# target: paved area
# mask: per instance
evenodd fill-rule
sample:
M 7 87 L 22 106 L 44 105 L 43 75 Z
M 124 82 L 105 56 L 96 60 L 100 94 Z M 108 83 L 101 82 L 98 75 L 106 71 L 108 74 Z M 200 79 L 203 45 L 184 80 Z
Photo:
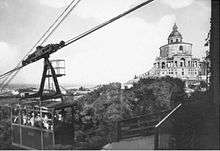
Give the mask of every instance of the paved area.
M 114 142 L 103 147 L 103 150 L 126 150 L 124 149 L 129 150 L 153 150 L 154 148 L 154 135 L 150 136 L 144 137 L 139 137 L 123 140 L 122 140 L 119 142 Z

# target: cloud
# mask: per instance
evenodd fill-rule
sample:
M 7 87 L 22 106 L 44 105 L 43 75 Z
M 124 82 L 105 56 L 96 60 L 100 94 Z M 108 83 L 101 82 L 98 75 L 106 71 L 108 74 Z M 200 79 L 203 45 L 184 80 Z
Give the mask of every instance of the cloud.
M 23 52 L 19 51 L 16 47 L 6 42 L 2 41 L 0 41 L 0 75 L 14 68 L 18 63 L 24 55 Z M 39 84 L 42 72 L 42 61 L 39 61 L 41 62 L 31 64 L 25 67 L 21 70 L 18 73 L 11 82 L 12 83 L 37 83 Z M 0 83 L 5 79 L 3 78 L 4 79 L 0 79 Z M 33 73 L 34 70 L 34 75 Z
M 7 2 L 8 1 L 0 1 L 0 8 L 5 9 L 3 8 L 8 8 L 9 6 Z
M 77 8 L 75 10 L 78 16 L 84 18 L 94 18 L 100 20 L 104 20 L 111 17 L 115 16 L 124 11 L 128 9 L 128 8 L 141 2 L 143 2 L 143 0 L 84 0 L 82 1 L 81 1 Z
M 172 29 L 173 24 L 175 21 L 175 15 L 168 15 L 161 18 L 160 22 L 152 23 L 147 23 L 144 19 L 132 17 L 128 18 L 124 18 L 107 26 L 101 30 L 97 31 L 75 45 L 75 47 L 67 50 L 73 52 L 75 48 L 82 51 L 76 54 L 69 54 L 65 56 L 66 64 L 66 71 L 67 75 L 64 79 L 68 80 L 63 82 L 74 81 L 81 81 L 87 83 L 104 83 L 116 81 L 125 82 L 130 79 L 136 74 L 140 74 L 145 72 L 152 67 L 155 59 L 159 54 L 159 46 L 164 45 L 167 41 L 168 32 Z M 63 54 L 58 52 L 55 56 L 62 58 Z
M 18 63 L 18 59 L 20 55 L 18 54 L 18 50 L 14 47 L 3 41 L 0 41 L 0 74 L 6 72 L 14 67 Z
M 194 2 L 203 9 L 209 12 L 211 12 L 211 0 L 198 0 Z
M 186 7 L 190 5 L 195 1 L 193 0 L 161 0 L 161 2 L 169 6 L 174 9 L 177 9 Z
M 59 8 L 63 7 L 69 4 L 71 4 L 69 3 L 73 0 L 39 0 L 40 4 L 48 6 L 48 7 Z

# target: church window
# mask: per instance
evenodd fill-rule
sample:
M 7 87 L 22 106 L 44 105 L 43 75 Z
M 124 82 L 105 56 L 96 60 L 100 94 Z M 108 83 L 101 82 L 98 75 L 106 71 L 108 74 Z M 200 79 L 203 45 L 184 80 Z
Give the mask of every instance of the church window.
M 183 51 L 183 46 L 180 46 L 179 49 L 181 51 Z
M 167 67 L 171 67 L 171 65 L 169 61 L 167 64 Z
M 190 61 L 188 61 L 188 67 L 190 67 Z
M 173 43 L 173 40 L 171 40 L 171 43 Z
M 184 72 L 182 72 L 182 75 L 184 75 Z
M 176 42 L 179 42 L 178 38 L 177 40 L 176 38 Z
M 177 68 L 177 61 L 175 61 L 175 65 Z
M 166 68 L 165 67 L 165 62 L 162 62 L 162 69 Z
M 185 66 L 185 59 L 183 58 L 181 58 L 180 66 L 182 67 Z

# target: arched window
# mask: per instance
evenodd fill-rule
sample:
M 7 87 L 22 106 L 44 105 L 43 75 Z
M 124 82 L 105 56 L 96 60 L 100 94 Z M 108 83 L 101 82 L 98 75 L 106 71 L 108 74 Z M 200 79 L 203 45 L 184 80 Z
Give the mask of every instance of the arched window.
M 183 51 L 183 46 L 180 46 L 179 49 L 181 51 Z
M 185 60 L 186 59 L 182 58 L 180 60 L 180 67 L 186 66 L 185 65 Z
M 176 38 L 176 42 L 179 42 L 178 38 L 177 40 Z
M 178 64 L 177 61 L 175 61 L 175 65 L 177 68 Z
M 162 69 L 166 68 L 165 67 L 165 62 L 162 62 Z
M 195 67 L 197 67 L 197 61 L 195 61 Z

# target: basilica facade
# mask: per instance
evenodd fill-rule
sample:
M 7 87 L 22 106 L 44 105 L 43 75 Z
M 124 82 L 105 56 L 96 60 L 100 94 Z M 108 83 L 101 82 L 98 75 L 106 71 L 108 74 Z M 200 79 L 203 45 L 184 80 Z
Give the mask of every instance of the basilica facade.
M 172 77 L 179 78 L 189 83 L 190 82 L 196 82 L 201 80 L 201 63 L 200 59 L 192 56 L 192 44 L 187 42 L 183 42 L 183 38 L 181 34 L 178 30 L 178 28 L 176 24 L 174 24 L 173 29 L 168 38 L 168 43 L 160 47 L 160 53 L 159 57 L 157 57 L 153 66 L 152 69 L 145 73 L 137 77 L 140 77 L 138 78 L 157 77 L 168 76 Z

